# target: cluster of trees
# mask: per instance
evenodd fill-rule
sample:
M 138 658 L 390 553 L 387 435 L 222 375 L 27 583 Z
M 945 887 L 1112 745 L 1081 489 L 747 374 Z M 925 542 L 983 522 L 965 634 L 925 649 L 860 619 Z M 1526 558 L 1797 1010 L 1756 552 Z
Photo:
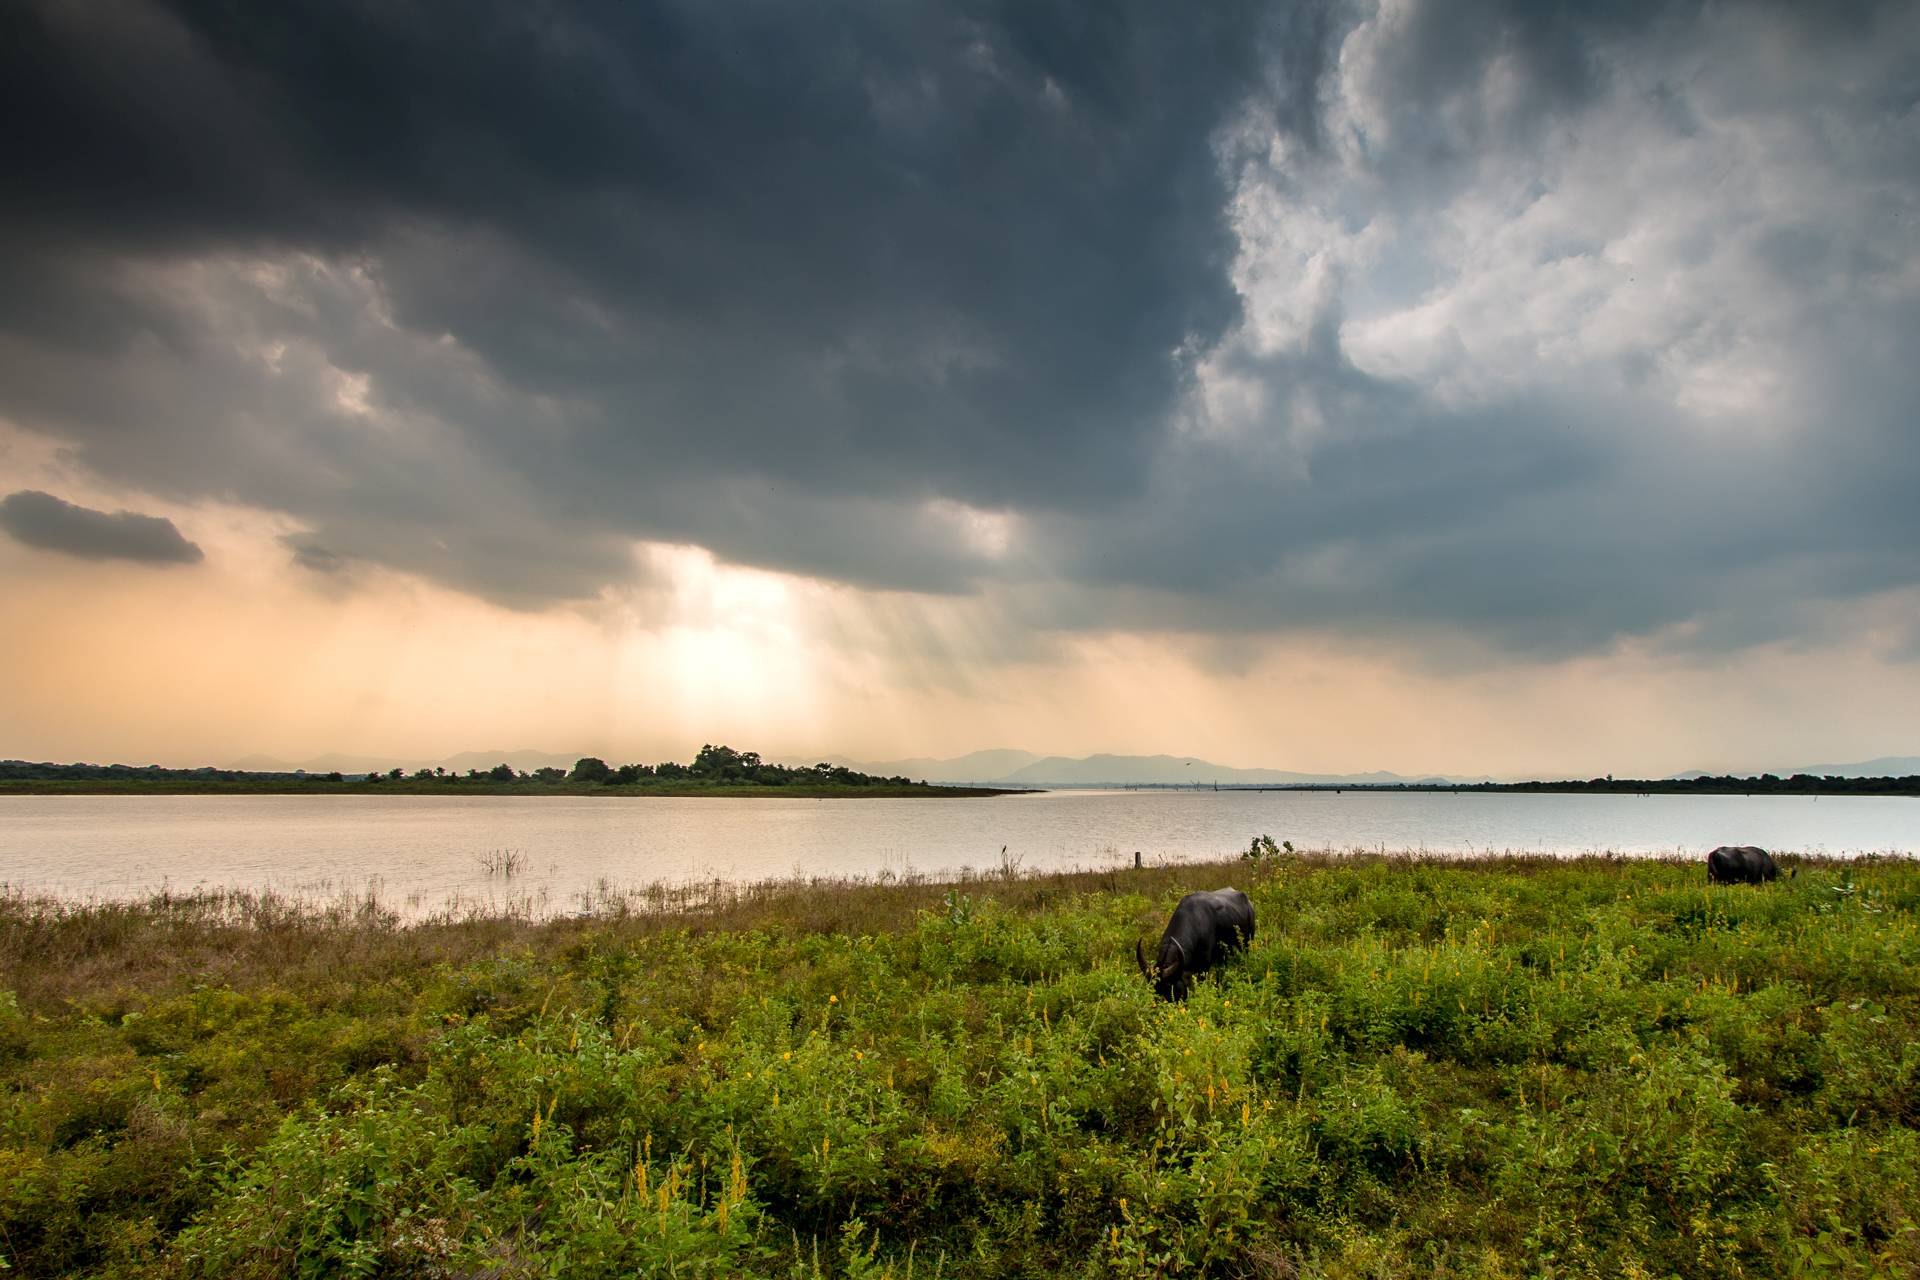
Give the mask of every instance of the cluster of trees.
M 1718 794 L 1760 795 L 1767 794 L 1920 794 L 1920 775 L 1897 777 L 1859 778 L 1832 775 L 1820 776 L 1800 773 L 1784 778 L 1768 773 L 1753 777 L 1728 775 L 1659 780 L 1602 778 L 1549 782 L 1528 782 L 1505 784 L 1480 784 L 1470 789 L 1483 790 L 1621 793 Z
M 570 771 L 550 766 L 523 773 L 505 762 L 486 770 L 470 769 L 463 775 L 440 768 L 421 768 L 410 773 L 401 767 L 359 775 L 295 772 L 255 772 L 209 768 L 175 769 L 152 766 L 35 763 L 15 760 L 0 761 L 0 781 L 57 782 L 99 782 L 133 784 L 176 783 L 411 783 L 560 785 L 564 783 L 612 786 L 675 782 L 720 785 L 787 786 L 791 785 L 890 786 L 913 785 L 905 776 L 877 777 L 826 763 L 796 767 L 766 763 L 757 752 L 741 752 L 724 745 L 705 744 L 691 763 L 625 764 L 613 767 L 598 757 L 582 757 Z
M 165 781 L 232 782 L 309 780 L 328 777 L 339 781 L 341 774 L 326 775 L 278 772 L 254 772 L 206 767 L 183 769 L 157 766 L 101 765 L 86 763 L 64 764 L 8 760 L 0 762 L 0 781 L 160 782 Z
M 495 764 L 491 770 L 469 770 L 463 775 L 438 768 L 431 770 L 416 770 L 409 774 L 406 770 L 389 770 L 382 774 L 376 771 L 358 780 L 370 783 L 396 783 L 400 781 L 416 781 L 420 783 L 523 783 L 530 780 L 539 783 L 563 783 L 566 779 L 566 770 L 535 770 L 530 773 L 522 773 L 509 764 Z
M 568 781 L 616 785 L 642 783 L 651 780 L 687 780 L 726 784 L 777 786 L 828 783 L 852 786 L 875 785 L 908 785 L 912 781 L 904 776 L 880 777 L 823 762 L 809 766 L 786 766 L 765 762 L 756 751 L 737 751 L 725 745 L 704 744 L 691 763 L 627 764 L 615 767 L 596 757 L 581 758 L 566 776 Z
M 570 770 L 548 767 L 522 773 L 503 763 L 485 771 L 469 770 L 466 779 L 498 783 L 641 785 L 657 782 L 694 782 L 711 784 L 777 786 L 830 783 L 845 786 L 912 785 L 905 776 L 878 777 L 827 763 L 794 767 L 765 762 L 757 751 L 738 751 L 725 745 L 704 744 L 691 763 L 663 762 L 656 764 L 631 763 L 614 766 L 597 757 L 581 757 Z M 416 780 L 462 779 L 438 769 L 420 769 L 410 776 Z M 386 773 L 369 775 L 367 781 L 400 780 L 408 775 L 396 768 Z

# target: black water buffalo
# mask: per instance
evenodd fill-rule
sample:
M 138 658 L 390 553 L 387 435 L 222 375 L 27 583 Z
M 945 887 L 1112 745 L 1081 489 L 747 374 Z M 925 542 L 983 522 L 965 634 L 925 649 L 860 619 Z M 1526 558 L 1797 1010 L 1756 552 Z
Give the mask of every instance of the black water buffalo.
M 1707 853 L 1706 862 L 1709 883 L 1733 884 L 1738 883 L 1756 884 L 1777 879 L 1780 873 L 1779 867 L 1768 852 L 1756 846 L 1720 846 Z
M 1136 957 L 1142 972 L 1162 999 L 1184 1000 L 1193 977 L 1208 970 L 1228 952 L 1243 949 L 1254 937 L 1255 924 L 1253 906 L 1245 894 L 1231 888 L 1190 893 L 1178 903 L 1160 942 L 1154 969 L 1149 970 L 1141 945 L 1136 941 Z

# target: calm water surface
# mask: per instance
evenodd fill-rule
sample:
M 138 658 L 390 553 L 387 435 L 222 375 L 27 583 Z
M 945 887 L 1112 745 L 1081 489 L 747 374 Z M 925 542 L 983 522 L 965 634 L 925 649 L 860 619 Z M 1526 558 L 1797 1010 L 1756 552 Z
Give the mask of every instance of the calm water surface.
M 1028 870 L 1129 864 L 1136 849 L 1152 862 L 1215 858 L 1242 850 L 1257 832 L 1301 848 L 1697 855 L 1723 842 L 1803 852 L 1911 854 L 1920 849 L 1920 799 L 1895 797 L 1752 797 L 1071 791 L 977 799 L 835 800 L 703 798 L 268 796 L 0 796 L 0 882 L 13 890 L 87 898 L 135 897 L 164 886 L 266 889 L 321 896 L 377 889 L 387 901 L 419 911 L 456 903 L 523 901 L 545 910 L 572 910 L 594 891 L 670 881 L 948 872 L 999 867 L 1002 852 Z M 480 860 L 494 850 L 516 850 L 525 869 L 509 881 L 488 873 Z

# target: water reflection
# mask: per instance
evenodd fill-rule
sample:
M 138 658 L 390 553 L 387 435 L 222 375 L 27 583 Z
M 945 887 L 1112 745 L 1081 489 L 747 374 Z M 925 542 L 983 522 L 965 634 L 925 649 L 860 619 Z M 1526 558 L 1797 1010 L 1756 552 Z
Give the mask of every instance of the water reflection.
M 1698 855 L 1723 842 L 1813 853 L 1910 853 L 1920 846 L 1920 800 L 1898 797 L 1390 794 L 1351 792 L 1058 792 L 968 800 L 840 800 L 701 798 L 326 796 L 0 796 L 0 880 L 16 891 L 83 897 L 135 897 L 163 887 L 265 889 L 323 899 L 377 889 L 385 901 L 415 915 L 448 905 L 549 915 L 643 886 L 816 877 L 936 877 L 1009 865 L 1029 870 L 1130 865 L 1137 850 L 1148 863 L 1231 856 L 1261 833 L 1303 849 Z

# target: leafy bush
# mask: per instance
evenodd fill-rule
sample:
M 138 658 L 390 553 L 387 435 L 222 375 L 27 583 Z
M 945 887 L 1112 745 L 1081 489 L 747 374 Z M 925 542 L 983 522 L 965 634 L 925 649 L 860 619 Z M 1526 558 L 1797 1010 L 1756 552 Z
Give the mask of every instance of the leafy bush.
M 1920 865 L 1805 863 L 1798 879 L 1762 887 L 1706 887 L 1693 865 L 1614 861 L 1273 858 L 1247 864 L 1047 878 L 996 875 L 963 885 L 811 889 L 705 915 L 401 927 L 375 912 L 323 918 L 265 904 L 74 908 L 0 901 L 0 1255 L 21 1274 L 93 1276 L 1140 1275 L 1901 1275 L 1920 1271 Z M 1256 942 L 1176 1006 L 1154 1001 L 1132 961 L 1184 890 L 1238 870 L 1260 916 Z

